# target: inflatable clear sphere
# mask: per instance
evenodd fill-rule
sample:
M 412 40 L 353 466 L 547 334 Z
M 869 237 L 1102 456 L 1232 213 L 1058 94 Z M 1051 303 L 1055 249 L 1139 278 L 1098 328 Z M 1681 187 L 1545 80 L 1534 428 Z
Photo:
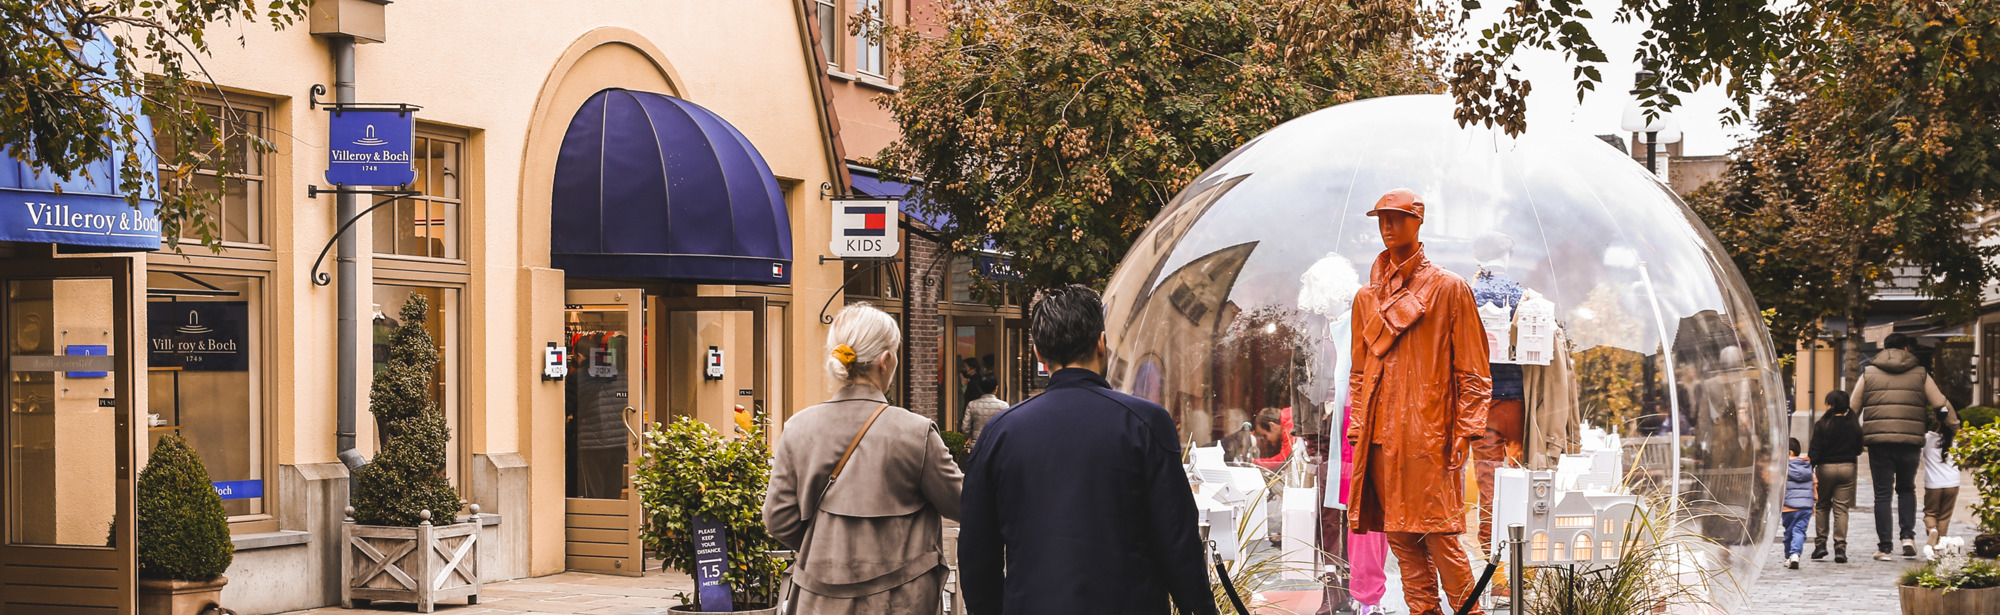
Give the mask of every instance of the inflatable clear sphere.
M 1274 600 L 1318 607 L 1317 577 L 1347 589 L 1341 514 L 1321 510 L 1336 489 L 1352 349 L 1349 307 L 1383 247 L 1371 206 L 1390 189 L 1408 187 L 1427 203 L 1420 236 L 1430 262 L 1464 278 L 1475 290 L 1499 399 L 1489 426 L 1505 429 L 1516 445 L 1497 452 L 1506 476 L 1495 497 L 1514 511 L 1519 497 L 1548 504 L 1523 525 L 1548 528 L 1574 491 L 1578 502 L 1626 501 L 1694 540 L 1670 557 L 1673 573 L 1696 581 L 1701 611 L 1738 609 L 1775 537 L 1786 450 L 1782 424 L 1787 405 L 1774 348 L 1749 289 L 1712 234 L 1672 192 L 1631 158 L 1598 138 L 1543 124 L 1518 137 L 1455 122 L 1447 96 L 1403 96 L 1348 103 L 1294 119 L 1242 145 L 1187 186 L 1146 229 L 1117 269 L 1105 293 L 1111 383 L 1169 409 L 1190 452 L 1190 473 L 1213 539 L 1226 518 L 1255 531 L 1222 541 L 1242 560 L 1270 550 L 1279 559 L 1317 558 L 1291 585 L 1265 585 Z M 1594 539 L 1573 532 L 1537 536 L 1528 550 L 1530 565 L 1618 558 L 1631 532 L 1602 532 Z M 1231 504 L 1215 488 L 1254 467 L 1271 494 Z M 1465 480 L 1468 535 L 1477 530 L 1478 476 Z M 1298 549 L 1327 551 L 1333 556 L 1300 555 Z

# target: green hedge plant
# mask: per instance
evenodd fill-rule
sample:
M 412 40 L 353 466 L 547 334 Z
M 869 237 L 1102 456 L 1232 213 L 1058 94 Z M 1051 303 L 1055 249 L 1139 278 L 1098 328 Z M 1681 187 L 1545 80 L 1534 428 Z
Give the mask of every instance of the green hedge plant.
M 692 530 L 694 517 L 700 516 L 720 521 L 726 528 L 728 567 L 723 576 L 731 588 L 736 610 L 773 606 L 785 561 L 769 552 L 787 548 L 769 534 L 762 521 L 762 506 L 769 480 L 771 452 L 765 438 L 764 417 L 758 416 L 752 431 L 739 439 L 727 440 L 707 424 L 684 415 L 663 426 L 656 423 L 643 435 L 644 450 L 633 480 L 646 516 L 642 536 L 646 547 L 658 553 L 667 566 L 691 572 L 696 562 Z
M 2000 423 L 1990 423 L 1984 426 L 1962 429 L 1956 437 L 1950 454 L 1960 467 L 1971 470 L 1977 489 L 1974 496 L 1974 509 L 1978 516 L 1982 530 L 1990 534 L 2000 534 Z
M 969 463 L 970 443 L 970 437 L 966 433 L 951 431 L 945 431 L 940 434 L 944 444 L 956 464 L 963 468 Z
M 1990 406 L 1973 406 L 1957 411 L 1964 428 L 1981 427 L 1992 424 L 2000 419 L 2000 410 Z
M 387 366 L 375 374 L 370 391 L 370 410 L 387 441 L 372 461 L 354 473 L 352 503 L 356 523 L 363 525 L 415 527 L 422 522 L 421 511 L 430 511 L 434 525 L 451 525 L 463 502 L 445 476 L 449 431 L 444 415 L 430 397 L 439 354 L 425 326 L 429 307 L 423 295 L 412 293 L 400 312 L 400 323 L 392 331 Z
M 136 550 L 140 577 L 151 579 L 191 581 L 211 581 L 221 576 L 231 564 L 234 551 L 223 503 L 199 457 L 178 434 L 169 434 L 159 441 L 139 477 L 136 492 L 138 515 Z

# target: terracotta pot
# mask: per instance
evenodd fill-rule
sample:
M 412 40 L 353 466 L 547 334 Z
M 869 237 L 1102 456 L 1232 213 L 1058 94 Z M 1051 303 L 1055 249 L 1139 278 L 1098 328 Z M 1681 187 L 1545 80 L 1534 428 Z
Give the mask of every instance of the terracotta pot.
M 138 581 L 138 593 L 137 614 L 142 615 L 198 615 L 211 604 L 219 604 L 222 589 L 228 582 L 224 576 L 214 580 L 202 582 L 190 581 L 142 579 Z
M 2000 615 L 2000 587 L 1949 591 L 1911 586 L 1901 586 L 1900 591 L 1900 601 L 1903 615 Z
M 749 610 L 710 612 L 698 611 L 691 606 L 672 606 L 667 610 L 671 613 L 684 613 L 706 615 L 778 615 L 779 611 L 777 607 L 762 608 Z

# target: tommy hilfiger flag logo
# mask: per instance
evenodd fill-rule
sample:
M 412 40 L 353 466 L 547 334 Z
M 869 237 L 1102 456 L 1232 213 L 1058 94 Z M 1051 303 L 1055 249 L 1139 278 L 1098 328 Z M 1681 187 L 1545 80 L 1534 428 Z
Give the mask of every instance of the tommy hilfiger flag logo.
M 850 237 L 878 237 L 886 235 L 886 220 L 887 208 L 875 204 L 875 206 L 845 206 L 844 214 L 851 217 L 857 216 L 861 217 L 860 224 L 856 225 L 850 221 L 850 226 L 844 229 L 844 235 Z
M 894 226 L 900 214 L 898 201 L 886 199 L 835 199 L 833 203 L 833 225 L 830 250 L 835 256 L 845 258 L 887 258 L 896 256 L 900 252 L 899 233 Z

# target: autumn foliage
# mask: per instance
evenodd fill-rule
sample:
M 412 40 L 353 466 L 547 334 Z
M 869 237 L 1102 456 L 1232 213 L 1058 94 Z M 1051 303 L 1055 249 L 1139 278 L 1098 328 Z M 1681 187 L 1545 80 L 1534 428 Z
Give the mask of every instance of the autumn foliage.
M 1422 44 L 1442 26 L 1443 14 L 1394 0 L 1323 2 L 1304 0 L 960 0 L 947 3 L 938 22 L 890 30 L 887 35 L 904 80 L 899 93 L 881 98 L 904 131 L 878 162 L 888 173 L 922 183 L 916 208 L 951 219 L 941 231 L 951 250 L 963 253 L 985 245 L 1014 254 L 1014 265 L 1032 287 L 1102 281 L 1139 232 L 1182 187 L 1245 141 L 1293 117 L 1358 98 L 1441 91 L 1441 53 Z

